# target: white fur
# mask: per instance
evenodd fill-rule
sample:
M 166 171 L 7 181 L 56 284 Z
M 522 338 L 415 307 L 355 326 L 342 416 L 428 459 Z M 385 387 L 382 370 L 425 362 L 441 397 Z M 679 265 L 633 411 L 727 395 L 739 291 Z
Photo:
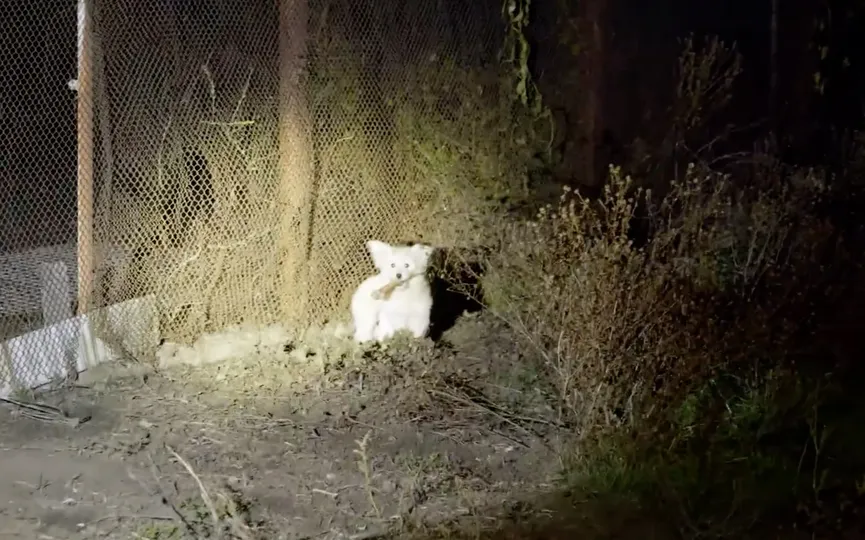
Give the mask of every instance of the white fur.
M 369 240 L 366 246 L 379 273 L 368 278 L 359 285 L 352 298 L 351 309 L 355 331 L 355 340 L 362 343 L 372 340 L 383 341 L 393 336 L 397 331 L 408 330 L 416 338 L 423 338 L 429 330 L 432 295 L 426 273 L 433 247 L 423 245 L 405 246 L 394 246 L 375 240 Z M 394 282 L 399 283 L 388 299 L 377 294 L 382 287 Z

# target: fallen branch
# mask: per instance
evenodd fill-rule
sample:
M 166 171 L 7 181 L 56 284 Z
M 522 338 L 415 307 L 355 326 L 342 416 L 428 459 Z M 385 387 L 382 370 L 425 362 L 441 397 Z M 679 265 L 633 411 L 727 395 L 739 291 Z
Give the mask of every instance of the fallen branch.
M 11 398 L 0 397 L 0 401 L 15 406 L 19 414 L 26 417 L 47 422 L 64 424 L 69 426 L 76 427 L 90 420 L 91 416 L 88 415 L 80 418 L 70 416 L 64 411 L 56 407 L 47 404 L 21 401 Z

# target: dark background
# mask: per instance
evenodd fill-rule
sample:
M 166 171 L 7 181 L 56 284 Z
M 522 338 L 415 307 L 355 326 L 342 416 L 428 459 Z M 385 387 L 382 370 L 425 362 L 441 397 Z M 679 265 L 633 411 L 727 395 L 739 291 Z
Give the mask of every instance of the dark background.
M 865 77 L 864 2 L 853 0 L 777 0 L 777 55 L 772 62 L 772 0 L 659 0 L 651 3 L 644 0 L 536 0 L 531 7 L 532 72 L 560 124 L 563 160 L 556 173 L 558 181 L 592 185 L 601 181 L 608 162 L 626 159 L 630 142 L 638 136 L 652 141 L 659 113 L 670 105 L 681 38 L 693 33 L 697 39 L 715 34 L 728 43 L 735 42 L 743 58 L 744 71 L 737 84 L 734 100 L 722 120 L 743 128 L 725 142 L 724 152 L 748 149 L 771 134 L 784 160 L 798 164 L 838 165 L 850 156 L 845 134 L 862 127 L 863 81 Z M 66 82 L 75 76 L 75 3 L 66 1 L 62 7 L 52 0 L 6 2 L 0 45 L 0 252 L 72 241 L 75 236 L 75 93 L 69 90 Z M 438 10 L 459 10 L 500 29 L 505 23 L 491 14 L 498 13 L 499 1 L 439 0 Z M 580 37 L 588 40 L 577 57 L 560 37 L 571 21 L 579 21 Z M 204 0 L 176 0 L 176 8 L 185 13 Z M 814 74 L 819 71 L 826 82 L 822 95 L 815 91 Z M 773 69 L 778 74 L 775 96 L 770 82 Z M 587 107 L 589 93 L 595 93 L 595 106 Z M 829 53 L 821 60 L 819 49 L 827 45 Z

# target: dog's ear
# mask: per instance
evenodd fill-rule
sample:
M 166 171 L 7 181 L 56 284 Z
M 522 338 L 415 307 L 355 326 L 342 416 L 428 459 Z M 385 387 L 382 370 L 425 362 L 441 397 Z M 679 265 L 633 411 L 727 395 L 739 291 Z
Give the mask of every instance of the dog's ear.
M 415 244 L 411 247 L 411 251 L 416 261 L 423 266 L 427 266 L 434 251 L 434 247 L 422 244 Z
M 384 271 L 387 266 L 389 258 L 391 257 L 392 249 L 389 244 L 376 240 L 369 240 L 366 244 L 367 249 L 371 257 L 376 268 L 381 271 Z

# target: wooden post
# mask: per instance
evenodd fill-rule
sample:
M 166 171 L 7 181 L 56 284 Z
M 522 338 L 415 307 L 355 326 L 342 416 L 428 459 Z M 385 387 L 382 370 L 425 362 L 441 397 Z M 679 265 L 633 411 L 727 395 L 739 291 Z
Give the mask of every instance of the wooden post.
M 773 138 L 778 136 L 778 101 L 779 97 L 778 92 L 778 33 L 779 7 L 779 0 L 771 0 L 770 29 L 770 78 L 768 98 L 768 109 L 770 117 L 770 127 L 772 131 Z
M 593 186 L 602 183 L 606 177 L 606 164 L 597 164 L 598 151 L 604 126 L 603 109 L 603 92 L 605 81 L 605 50 L 606 0 L 586 0 L 579 3 L 580 11 L 582 38 L 584 42 L 584 49 L 581 56 L 583 81 L 583 102 L 581 106 L 581 115 L 582 133 L 585 144 L 583 156 L 583 184 Z
M 78 295 L 77 312 L 81 314 L 86 313 L 91 307 L 93 277 L 94 273 L 93 252 L 93 178 L 94 171 L 93 156 L 93 93 L 91 44 L 92 40 L 92 21 L 86 5 L 90 0 L 78 0 L 78 69 L 77 92 L 77 233 L 78 283 Z
M 279 163 L 279 202 L 282 219 L 278 241 L 282 260 L 282 285 L 280 293 L 281 306 L 284 317 L 297 324 L 306 323 L 309 316 L 309 262 L 307 258 L 307 248 L 312 234 L 310 214 L 313 187 L 312 146 L 310 142 L 311 124 L 306 96 L 307 47 L 308 31 L 308 0 L 277 0 L 279 4 L 279 115 L 278 119 Z

